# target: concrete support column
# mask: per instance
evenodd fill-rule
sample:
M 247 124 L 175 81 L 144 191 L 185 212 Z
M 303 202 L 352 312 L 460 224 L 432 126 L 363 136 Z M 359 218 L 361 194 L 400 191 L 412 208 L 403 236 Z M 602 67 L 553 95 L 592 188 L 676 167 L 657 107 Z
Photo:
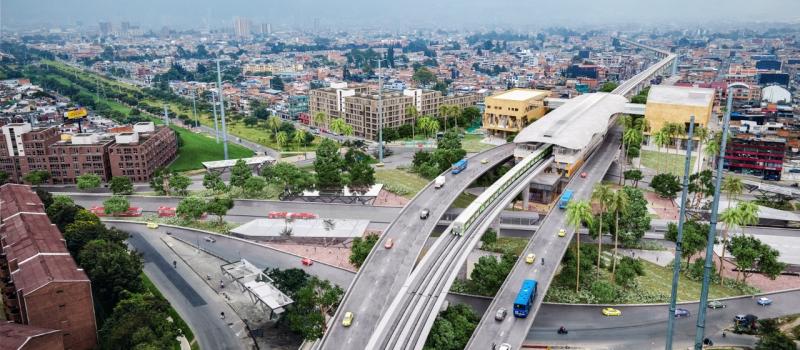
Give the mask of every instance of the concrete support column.
M 530 192 L 530 185 L 527 186 L 526 185 L 522 192 L 523 210 L 529 210 Z

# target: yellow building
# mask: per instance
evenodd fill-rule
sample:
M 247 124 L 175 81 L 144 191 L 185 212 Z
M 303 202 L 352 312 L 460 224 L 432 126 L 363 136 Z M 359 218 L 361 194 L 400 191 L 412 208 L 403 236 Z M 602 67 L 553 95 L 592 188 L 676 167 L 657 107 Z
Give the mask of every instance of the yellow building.
M 700 125 L 706 127 L 710 119 L 714 102 L 714 89 L 701 88 L 657 85 L 650 88 L 645 109 L 645 117 L 649 126 L 650 134 L 655 133 L 662 129 L 665 124 L 670 123 L 680 123 L 686 125 L 688 131 L 688 124 L 691 116 L 695 115 L 695 122 Z
M 513 89 L 485 98 L 485 108 L 483 119 L 483 127 L 491 135 L 498 137 L 505 138 L 510 134 L 514 134 L 519 132 L 532 122 L 542 117 L 546 112 L 546 108 L 544 103 L 544 99 L 549 96 L 550 92 L 542 90 L 520 89 Z

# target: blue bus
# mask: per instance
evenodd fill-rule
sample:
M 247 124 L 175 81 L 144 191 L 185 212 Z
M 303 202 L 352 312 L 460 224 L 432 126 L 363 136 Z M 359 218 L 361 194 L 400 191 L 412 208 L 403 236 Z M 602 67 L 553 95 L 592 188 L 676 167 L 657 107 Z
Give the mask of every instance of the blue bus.
M 567 188 L 561 196 L 559 202 L 559 208 L 564 210 L 567 206 L 573 195 L 573 191 Z
M 468 164 L 468 160 L 466 159 L 462 159 L 452 165 L 452 174 L 458 174 L 462 171 L 466 169 Z
M 521 288 L 515 300 L 513 307 L 513 313 L 515 317 L 521 318 L 525 318 L 528 316 L 532 303 L 536 296 L 537 292 L 537 280 L 528 279 L 523 281 Z

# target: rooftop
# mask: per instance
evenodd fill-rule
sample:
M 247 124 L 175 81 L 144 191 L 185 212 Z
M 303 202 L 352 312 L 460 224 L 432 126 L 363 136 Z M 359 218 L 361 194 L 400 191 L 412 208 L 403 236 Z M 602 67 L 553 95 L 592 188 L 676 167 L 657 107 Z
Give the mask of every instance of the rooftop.
M 293 238 L 354 238 L 363 236 L 370 220 L 328 219 L 296 219 L 287 224 L 286 219 L 256 219 L 235 228 L 230 231 L 238 236 L 256 239 L 259 237 L 280 237 L 284 235 L 284 230 L 288 227 L 291 231 L 290 236 Z
M 29 186 L 11 183 L 0 186 L 0 219 L 5 220 L 11 216 L 21 212 L 36 213 L 45 213 L 44 206 L 38 196 Z
M 541 99 L 545 97 L 549 96 L 550 92 L 543 90 L 517 89 L 513 89 L 497 95 L 491 96 L 491 98 L 496 99 L 515 101 L 526 101 L 532 99 Z
M 78 268 L 72 257 L 68 253 L 64 255 L 39 255 L 19 265 L 19 269 L 11 273 L 12 278 L 17 289 L 27 295 L 50 283 L 67 282 L 82 282 L 91 283 L 84 271 Z
M 65 243 L 61 234 L 55 226 L 51 223 L 46 215 L 23 213 L 6 220 L 0 228 L 0 235 L 4 240 L 3 252 L 7 254 L 8 261 L 15 260 L 20 263 L 42 253 L 49 254 L 68 254 Z
M 651 87 L 647 99 L 648 104 L 653 103 L 694 106 L 705 107 L 709 106 L 713 103 L 715 90 L 704 88 L 688 87 L 674 86 L 656 85 Z
M 595 134 L 607 131 L 610 118 L 614 115 L 624 111 L 627 99 L 622 96 L 608 93 L 594 93 L 581 95 L 569 100 L 560 107 L 547 114 L 521 131 L 514 139 L 514 143 L 538 143 L 551 144 L 570 149 L 583 149 L 587 147 Z
M 20 349 L 33 338 L 53 333 L 61 332 L 56 330 L 27 325 L 18 324 L 13 322 L 0 321 L 0 344 L 3 344 L 2 349 Z

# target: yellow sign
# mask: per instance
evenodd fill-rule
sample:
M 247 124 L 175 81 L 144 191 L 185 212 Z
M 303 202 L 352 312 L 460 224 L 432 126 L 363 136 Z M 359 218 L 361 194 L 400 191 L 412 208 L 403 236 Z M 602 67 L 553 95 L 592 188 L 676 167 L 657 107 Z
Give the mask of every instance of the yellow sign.
M 88 115 L 87 109 L 83 107 L 77 109 L 68 111 L 64 114 L 65 118 L 70 119 L 79 119 L 84 117 Z

